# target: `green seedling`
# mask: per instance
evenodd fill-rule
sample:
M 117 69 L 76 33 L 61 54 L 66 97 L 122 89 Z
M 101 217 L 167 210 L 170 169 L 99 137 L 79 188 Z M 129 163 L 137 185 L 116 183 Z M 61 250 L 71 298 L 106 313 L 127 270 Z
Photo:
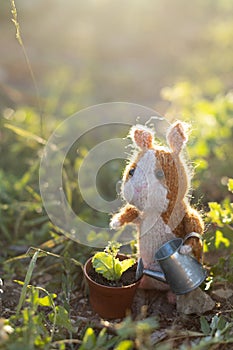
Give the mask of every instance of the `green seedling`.
M 124 272 L 134 265 L 136 259 L 132 258 L 127 259 L 120 261 L 120 260 L 117 256 L 119 249 L 121 245 L 119 243 L 115 242 L 109 242 L 107 247 L 105 248 L 104 252 L 99 252 L 94 255 L 92 259 L 92 264 L 96 272 L 101 274 L 107 279 L 111 281 L 116 281 L 120 279 L 123 273 Z

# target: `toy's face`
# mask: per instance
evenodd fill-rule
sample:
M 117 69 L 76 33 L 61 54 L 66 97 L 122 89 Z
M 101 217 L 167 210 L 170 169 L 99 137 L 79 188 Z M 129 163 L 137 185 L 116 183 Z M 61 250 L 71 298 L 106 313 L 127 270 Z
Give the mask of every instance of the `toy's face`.
M 160 214 L 165 211 L 168 205 L 167 192 L 164 174 L 162 169 L 156 156 L 154 150 L 150 149 L 145 152 L 139 159 L 136 163 L 132 163 L 128 165 L 125 171 L 123 178 L 122 191 L 123 195 L 127 202 L 133 205 L 139 209 L 143 211 L 153 210 L 154 213 Z

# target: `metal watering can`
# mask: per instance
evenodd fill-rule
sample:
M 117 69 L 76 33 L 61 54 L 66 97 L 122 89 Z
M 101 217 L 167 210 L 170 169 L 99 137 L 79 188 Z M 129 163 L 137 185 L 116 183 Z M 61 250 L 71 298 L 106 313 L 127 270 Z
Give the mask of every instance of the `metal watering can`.
M 148 269 L 144 269 L 142 259 L 139 259 L 137 268 L 136 277 L 138 280 L 143 274 L 158 280 L 165 283 L 169 284 L 171 289 L 174 293 L 178 295 L 187 293 L 193 290 L 199 286 L 205 279 L 207 275 L 206 271 L 200 263 L 196 259 L 189 255 L 181 254 L 180 249 L 184 243 L 187 239 L 192 237 L 196 237 L 200 239 L 202 236 L 194 232 L 187 235 L 184 240 L 180 238 L 176 238 L 169 241 L 164 244 L 156 251 L 154 259 L 158 261 L 162 271 L 156 271 Z

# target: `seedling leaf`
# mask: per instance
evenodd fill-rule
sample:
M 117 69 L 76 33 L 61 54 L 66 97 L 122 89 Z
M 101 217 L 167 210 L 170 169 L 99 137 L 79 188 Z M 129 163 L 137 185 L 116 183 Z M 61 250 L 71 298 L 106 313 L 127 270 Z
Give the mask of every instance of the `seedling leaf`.
M 107 250 L 104 251 L 106 252 L 100 252 L 96 253 L 92 259 L 92 265 L 96 272 L 101 274 L 107 279 L 111 281 L 115 281 L 119 280 L 123 273 L 124 272 L 132 266 L 135 262 L 134 258 L 126 259 L 121 261 Z

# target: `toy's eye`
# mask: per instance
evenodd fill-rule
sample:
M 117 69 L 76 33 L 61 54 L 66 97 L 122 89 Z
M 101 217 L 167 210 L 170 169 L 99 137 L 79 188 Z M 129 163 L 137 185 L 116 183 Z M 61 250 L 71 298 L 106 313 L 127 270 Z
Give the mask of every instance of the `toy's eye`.
M 155 174 L 155 175 L 158 180 L 162 180 L 164 178 L 164 174 L 163 170 L 159 169 L 161 170 L 157 170 Z
M 130 169 L 129 172 L 129 176 L 133 176 L 135 171 L 135 168 L 134 167 Z

